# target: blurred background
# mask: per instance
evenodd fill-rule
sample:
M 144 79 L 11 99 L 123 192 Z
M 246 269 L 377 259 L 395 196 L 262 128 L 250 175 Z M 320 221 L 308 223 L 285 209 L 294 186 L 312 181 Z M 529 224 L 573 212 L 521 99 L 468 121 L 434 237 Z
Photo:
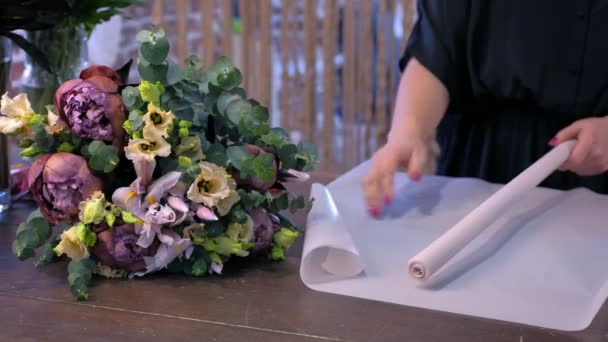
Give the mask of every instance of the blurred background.
M 313 141 L 318 147 L 321 163 L 317 172 L 329 175 L 338 175 L 369 158 L 374 150 L 384 141 L 390 122 L 399 73 L 398 62 L 416 17 L 414 0 L 148 0 L 122 9 L 121 13 L 95 26 L 90 36 L 81 25 L 70 35 L 60 35 L 55 28 L 36 33 L 19 30 L 13 32 L 29 39 L 58 48 L 59 52 L 75 57 L 66 68 L 65 78 L 74 78 L 85 65 L 102 64 L 119 68 L 132 58 L 136 61 L 139 43 L 135 38 L 137 31 L 156 25 L 162 26 L 170 39 L 173 58 L 179 62 L 192 53 L 200 56 L 207 68 L 221 55 L 230 57 L 243 72 L 245 89 L 250 97 L 269 107 L 274 125 L 284 127 L 295 140 Z M 23 50 L 12 44 L 8 90 L 11 95 L 27 90 L 30 96 L 49 97 L 53 86 L 41 76 L 42 72 Z M 134 66 L 131 71 L 131 82 L 137 82 L 137 74 Z M 20 161 L 13 147 L 12 164 Z M 66 37 L 63 42 L 55 42 L 59 37 Z

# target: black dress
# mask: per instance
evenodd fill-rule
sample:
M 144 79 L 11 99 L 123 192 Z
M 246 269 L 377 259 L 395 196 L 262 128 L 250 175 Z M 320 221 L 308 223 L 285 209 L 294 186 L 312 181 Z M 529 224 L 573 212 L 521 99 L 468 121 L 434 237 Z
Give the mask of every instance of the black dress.
M 415 57 L 439 79 L 449 91 L 451 102 L 448 110 L 438 129 L 438 141 L 442 150 L 437 174 L 456 177 L 477 177 L 491 182 L 506 183 L 551 149 L 547 143 L 558 131 L 580 118 L 608 115 L 608 1 L 568 0 L 418 0 L 418 19 L 400 64 L 402 70 L 410 57 Z M 556 172 L 540 185 L 564 190 L 582 186 L 601 193 L 608 193 L 608 175 L 580 177 L 572 173 Z

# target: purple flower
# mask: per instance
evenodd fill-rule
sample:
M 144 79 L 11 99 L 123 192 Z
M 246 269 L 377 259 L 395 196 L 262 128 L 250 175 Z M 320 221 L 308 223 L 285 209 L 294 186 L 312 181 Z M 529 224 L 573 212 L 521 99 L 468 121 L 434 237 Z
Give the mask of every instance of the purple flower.
M 94 139 L 111 142 L 116 146 L 121 146 L 124 138 L 123 124 L 126 119 L 124 106 L 117 87 L 123 84 L 118 77 L 111 69 L 101 66 L 93 66 L 81 71 L 80 78 L 68 81 L 61 85 L 55 94 L 54 105 L 61 119 L 74 134 L 83 138 Z
M 70 153 L 61 152 L 53 154 L 46 154 L 37 158 L 30 169 L 28 176 L 28 181 L 32 195 L 43 215 L 50 223 L 55 224 L 62 222 L 72 223 L 78 219 L 80 202 L 89 198 L 94 192 L 102 190 L 102 181 L 91 173 L 84 158 Z
M 146 270 L 146 265 L 144 257 L 149 257 L 155 255 L 160 243 L 156 238 L 151 245 L 145 248 L 138 245 L 137 243 L 139 236 L 135 231 L 134 225 L 121 222 L 120 224 L 115 224 L 113 228 L 109 228 L 104 222 L 94 228 L 97 234 L 97 241 L 91 252 L 101 263 L 116 269 L 125 270 L 131 272 L 140 272 Z
M 249 215 L 253 221 L 254 224 L 253 229 L 254 233 L 253 240 L 254 246 L 251 251 L 254 255 L 265 251 L 271 247 L 274 234 L 278 229 L 266 210 L 261 208 L 257 208 L 249 212 Z

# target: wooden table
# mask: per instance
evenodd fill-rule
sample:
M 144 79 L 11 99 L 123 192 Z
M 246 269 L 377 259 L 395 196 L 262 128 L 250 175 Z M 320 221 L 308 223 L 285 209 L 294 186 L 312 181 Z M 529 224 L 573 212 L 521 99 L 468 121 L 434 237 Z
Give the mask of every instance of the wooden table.
M 161 274 L 133 280 L 108 280 L 95 277 L 90 299 L 85 302 L 74 301 L 68 289 L 66 263 L 61 262 L 35 269 L 32 261 L 20 262 L 12 254 L 11 245 L 17 225 L 24 219 L 32 208 L 30 203 L 18 203 L 14 208 L 0 216 L 0 341 L 63 341 L 154 341 L 294 341 L 470 341 L 608 341 L 608 309 L 603 308 L 588 330 L 578 333 L 562 333 L 523 326 L 317 292 L 304 287 L 299 277 L 299 258 L 291 255 L 285 263 L 249 262 L 229 269 L 224 277 L 191 278 L 186 276 Z M 304 185 L 294 190 L 305 194 L 310 186 Z M 302 251 L 300 245 L 293 248 L 292 253 Z

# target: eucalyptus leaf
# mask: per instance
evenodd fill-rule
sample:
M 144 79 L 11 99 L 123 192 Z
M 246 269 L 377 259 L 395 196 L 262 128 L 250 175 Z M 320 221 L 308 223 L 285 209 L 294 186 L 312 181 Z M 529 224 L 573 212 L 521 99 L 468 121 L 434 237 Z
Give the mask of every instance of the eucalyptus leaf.
M 244 147 L 240 146 L 231 146 L 226 149 L 226 154 L 231 163 L 236 169 L 241 170 L 243 169 L 246 163 L 252 159 L 251 155 L 246 151 Z
M 142 107 L 144 103 L 141 97 L 139 89 L 136 87 L 130 86 L 126 86 L 122 91 L 122 99 L 125 106 L 129 111 Z
M 229 103 L 225 111 L 227 116 L 232 123 L 238 125 L 242 118 L 249 117 L 247 116 L 251 115 L 252 105 L 248 101 L 242 99 L 238 100 L 235 100 Z
M 210 145 L 209 149 L 205 151 L 206 159 L 207 161 L 215 164 L 221 166 L 226 166 L 228 162 L 228 159 L 224 145 L 218 143 L 214 143 Z
M 297 163 L 296 156 L 298 152 L 297 146 L 292 144 L 284 145 L 277 150 L 277 154 L 282 163 L 281 167 L 284 169 L 291 169 L 296 168 Z
M 101 171 L 105 173 L 109 173 L 113 171 L 118 165 L 119 159 L 116 147 L 110 145 L 106 145 L 98 141 L 93 141 L 89 146 L 89 151 L 91 154 L 89 161 L 89 167 L 94 170 Z M 91 151 L 91 146 L 95 143 L 100 143 L 104 146 L 99 146 L 92 150 Z
M 161 37 L 163 38 L 156 39 L 142 43 L 140 47 L 140 52 L 142 57 L 151 64 L 159 65 L 163 63 L 167 57 L 169 52 L 169 40 L 165 37 Z
M 184 79 L 195 82 L 202 82 L 204 74 L 203 72 L 202 63 L 199 57 L 195 55 L 190 55 L 192 56 L 187 57 L 184 62 L 184 66 L 182 74 Z
M 243 98 L 241 95 L 235 92 L 231 91 L 226 91 L 221 94 L 217 100 L 217 109 L 220 114 L 225 115 L 226 115 L 226 110 L 229 104 L 234 101 L 237 100 L 242 100 Z
M 166 85 L 169 86 L 173 85 L 181 81 L 182 79 L 182 73 L 178 65 L 174 62 L 169 60 L 168 63 L 168 68 L 166 76 Z
M 225 90 L 229 90 L 236 87 L 240 84 L 242 80 L 242 76 L 240 72 L 228 58 L 224 57 L 220 57 L 216 63 L 210 68 L 207 75 L 210 83 Z
M 168 68 L 167 63 L 157 65 L 155 64 L 151 64 L 144 59 L 140 59 L 138 66 L 138 71 L 143 80 L 146 80 L 151 82 L 155 82 L 164 80 L 167 74 Z
M 205 227 L 205 231 L 208 237 L 210 238 L 214 238 L 220 236 L 224 233 L 226 228 L 221 222 L 217 221 L 206 225 Z
M 198 258 L 192 265 L 192 275 L 197 276 L 202 276 L 206 274 L 207 274 L 208 269 L 207 261 L 203 258 Z

